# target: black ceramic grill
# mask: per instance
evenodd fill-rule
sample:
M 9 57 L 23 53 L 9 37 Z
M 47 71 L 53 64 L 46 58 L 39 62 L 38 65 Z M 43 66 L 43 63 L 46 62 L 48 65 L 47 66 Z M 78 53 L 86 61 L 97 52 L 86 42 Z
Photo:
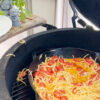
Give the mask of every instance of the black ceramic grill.
M 27 84 L 27 86 L 26 86 L 22 83 L 16 81 L 16 78 L 19 71 L 20 71 L 27 66 L 29 66 L 32 61 L 32 54 L 38 52 L 38 53 L 46 50 L 47 49 L 59 48 L 68 47 L 80 48 L 89 50 L 97 52 L 100 52 L 100 31 L 95 31 L 89 28 L 84 29 L 80 28 L 60 29 L 54 29 L 56 28 L 51 26 L 45 25 L 43 25 L 45 28 L 46 26 L 49 31 L 38 33 L 29 37 L 25 39 L 26 43 L 27 44 L 22 44 L 24 45 L 18 43 L 13 46 L 13 47 L 9 49 L 3 57 L 0 62 L 0 100 L 36 100 L 34 91 L 32 89 L 28 81 L 28 79 L 26 76 L 24 80 Z M 11 53 L 15 55 L 15 57 L 12 56 L 10 57 L 5 56 L 8 54 Z M 78 0 L 81 2 L 81 1 L 86 1 L 85 3 L 89 0 Z M 76 5 L 78 4 L 77 0 L 73 0 L 74 2 L 76 1 Z M 85 23 L 81 21 L 80 23 L 84 24 L 83 25 L 84 27 Z M 74 23 L 73 21 L 73 26 L 75 26 Z M 92 1 L 96 1 L 95 0 L 92 0 Z M 94 17 L 97 16 L 96 14 Z M 99 1 L 100 0 L 96 0 L 97 1 Z M 78 6 L 80 7 L 82 5 Z M 82 3 L 79 4 L 84 4 Z M 100 9 L 100 8 L 96 8 L 99 9 Z M 99 19 L 100 21 L 100 16 Z M 50 30 L 53 29 L 55 30 Z M 94 19 L 96 19 L 95 17 Z

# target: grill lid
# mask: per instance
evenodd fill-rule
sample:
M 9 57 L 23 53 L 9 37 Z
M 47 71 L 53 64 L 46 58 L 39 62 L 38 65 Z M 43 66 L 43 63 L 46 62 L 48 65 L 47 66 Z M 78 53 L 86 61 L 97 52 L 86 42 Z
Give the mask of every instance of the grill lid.
M 75 5 L 81 13 L 93 23 L 97 26 L 100 27 L 100 0 L 72 0 Z

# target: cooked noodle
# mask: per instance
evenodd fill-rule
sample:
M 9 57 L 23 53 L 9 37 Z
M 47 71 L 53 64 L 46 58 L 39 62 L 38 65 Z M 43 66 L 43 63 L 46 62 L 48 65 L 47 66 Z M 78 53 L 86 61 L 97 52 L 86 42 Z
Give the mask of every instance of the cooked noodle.
M 43 62 L 39 65 L 37 70 L 34 74 L 34 78 L 33 83 L 34 88 L 40 97 L 44 100 L 100 100 L 100 66 L 96 61 L 91 58 L 70 58 L 70 59 L 58 57 L 56 56 L 51 56 L 53 57 L 46 58 L 45 62 Z

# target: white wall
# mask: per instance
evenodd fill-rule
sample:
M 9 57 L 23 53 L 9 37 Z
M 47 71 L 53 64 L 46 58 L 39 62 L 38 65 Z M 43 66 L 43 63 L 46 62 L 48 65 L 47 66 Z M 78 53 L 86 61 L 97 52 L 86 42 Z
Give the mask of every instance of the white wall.
M 32 0 L 32 8 L 33 14 L 34 14 L 41 17 L 46 19 L 48 24 L 55 25 L 55 21 L 56 7 L 56 0 Z M 34 33 L 38 33 L 37 32 L 45 30 L 44 28 L 40 27 L 35 29 L 34 28 Z

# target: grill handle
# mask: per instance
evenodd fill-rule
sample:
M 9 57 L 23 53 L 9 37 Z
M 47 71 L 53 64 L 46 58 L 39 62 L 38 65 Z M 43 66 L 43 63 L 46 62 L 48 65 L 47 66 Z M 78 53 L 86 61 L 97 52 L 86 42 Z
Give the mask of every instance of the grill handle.
M 52 30 L 57 29 L 57 27 L 49 24 L 43 24 L 42 26 L 46 28 L 48 30 Z

